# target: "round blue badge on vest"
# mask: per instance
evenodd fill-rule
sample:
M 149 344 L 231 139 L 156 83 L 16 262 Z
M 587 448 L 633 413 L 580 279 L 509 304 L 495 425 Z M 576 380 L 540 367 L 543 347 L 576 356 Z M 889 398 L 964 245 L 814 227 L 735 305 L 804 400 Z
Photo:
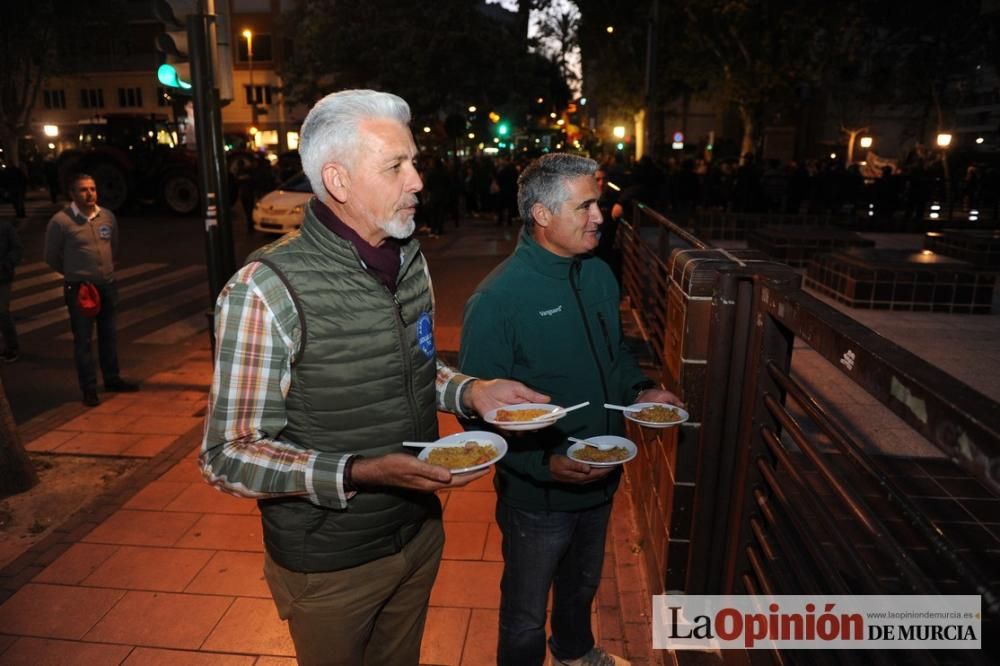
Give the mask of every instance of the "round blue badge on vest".
M 430 358 L 434 356 L 435 352 L 435 348 L 433 336 L 433 326 L 431 317 L 429 313 L 423 312 L 418 319 L 416 328 L 419 347 L 426 357 Z
M 111 238 L 112 234 L 112 227 L 109 225 L 102 225 L 98 227 L 98 233 L 99 237 L 103 240 L 107 240 Z

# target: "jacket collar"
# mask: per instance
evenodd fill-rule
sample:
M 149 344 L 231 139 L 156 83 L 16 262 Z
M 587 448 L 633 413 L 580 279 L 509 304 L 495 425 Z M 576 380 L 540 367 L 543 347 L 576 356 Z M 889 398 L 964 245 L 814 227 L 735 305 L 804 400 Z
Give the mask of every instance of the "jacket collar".
M 558 279 L 568 279 L 573 266 L 579 266 L 582 257 L 562 257 L 545 249 L 534 240 L 526 226 L 522 231 L 514 254 L 531 265 L 536 270 L 546 276 Z
M 102 210 L 99 206 L 96 206 L 93 214 L 88 217 L 78 208 L 75 202 L 71 202 L 70 209 L 74 218 L 80 223 L 87 222 L 99 216 Z
M 334 233 L 316 217 L 311 205 L 306 205 L 304 221 L 299 233 L 313 242 L 324 251 L 328 252 L 338 261 L 350 263 L 366 268 L 365 264 L 354 244 L 350 241 Z M 411 238 L 404 242 L 400 242 L 401 263 L 398 276 L 400 281 L 408 268 L 420 251 L 420 245 L 416 239 Z

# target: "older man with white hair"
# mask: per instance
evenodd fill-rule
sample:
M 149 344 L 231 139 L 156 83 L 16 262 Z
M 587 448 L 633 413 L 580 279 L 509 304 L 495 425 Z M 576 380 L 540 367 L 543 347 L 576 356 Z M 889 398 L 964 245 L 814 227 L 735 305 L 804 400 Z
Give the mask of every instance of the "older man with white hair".
M 216 307 L 216 365 L 200 461 L 206 481 L 223 491 L 259 500 L 265 548 L 264 572 L 281 618 L 287 619 L 300 664 L 417 664 L 430 590 L 438 568 L 444 539 L 436 490 L 465 485 L 485 472 L 457 475 L 402 451 L 402 440 L 434 440 L 438 435 L 436 409 L 482 413 L 506 403 L 544 401 L 548 398 L 510 380 L 481 381 L 455 372 L 437 361 L 433 337 L 433 298 L 426 263 L 412 234 L 417 192 L 423 187 L 414 165 L 416 149 L 409 127 L 409 107 L 400 97 L 375 91 L 353 90 L 330 94 L 313 107 L 302 126 L 300 153 L 316 197 L 310 201 L 302 228 L 253 254 L 222 291 Z

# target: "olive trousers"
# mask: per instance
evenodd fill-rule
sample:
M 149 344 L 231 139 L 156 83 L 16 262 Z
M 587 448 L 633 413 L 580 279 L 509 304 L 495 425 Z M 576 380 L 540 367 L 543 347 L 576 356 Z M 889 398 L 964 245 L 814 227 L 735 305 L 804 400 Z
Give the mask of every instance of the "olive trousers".
M 293 572 L 280 566 L 265 553 L 264 573 L 281 619 L 287 620 L 299 664 L 306 666 L 417 666 L 431 589 L 437 573 L 443 549 L 444 533 L 441 520 L 429 520 L 400 552 L 345 570 L 316 573 Z

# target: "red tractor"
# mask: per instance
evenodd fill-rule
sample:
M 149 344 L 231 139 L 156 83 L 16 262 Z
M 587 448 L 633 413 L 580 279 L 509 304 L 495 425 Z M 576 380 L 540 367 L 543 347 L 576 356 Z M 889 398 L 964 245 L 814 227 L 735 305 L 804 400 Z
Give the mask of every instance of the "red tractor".
M 173 213 L 181 215 L 196 213 L 200 204 L 197 154 L 181 145 L 176 125 L 158 117 L 117 114 L 108 115 L 80 122 L 77 147 L 62 152 L 57 161 L 60 182 L 65 190 L 69 178 L 76 173 L 87 173 L 96 179 L 101 205 L 116 211 L 141 202 L 155 202 Z

